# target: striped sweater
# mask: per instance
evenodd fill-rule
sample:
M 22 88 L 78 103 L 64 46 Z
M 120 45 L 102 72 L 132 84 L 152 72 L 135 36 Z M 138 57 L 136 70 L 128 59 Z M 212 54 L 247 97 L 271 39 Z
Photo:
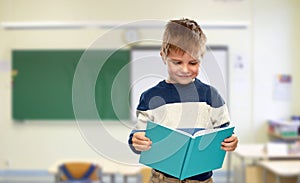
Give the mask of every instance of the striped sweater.
M 147 90 L 141 95 L 138 107 L 137 108 L 137 113 L 138 121 L 137 119 L 136 129 L 131 132 L 129 139 L 129 145 L 134 152 L 139 153 L 132 145 L 132 137 L 134 132 L 146 130 L 146 124 L 148 120 L 173 128 L 179 128 L 192 133 L 196 132 L 203 129 L 216 128 L 228 126 L 230 121 L 227 107 L 224 101 L 215 88 L 203 83 L 196 78 L 194 82 L 187 85 L 171 84 L 164 81 L 159 82 L 157 85 Z M 190 179 L 195 180 L 205 180 L 212 176 L 212 172 L 208 172 L 188 178 Z

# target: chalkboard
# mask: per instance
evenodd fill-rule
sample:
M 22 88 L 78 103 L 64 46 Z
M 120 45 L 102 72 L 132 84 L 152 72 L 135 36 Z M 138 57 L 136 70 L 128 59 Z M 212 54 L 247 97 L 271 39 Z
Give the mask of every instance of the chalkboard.
M 12 82 L 12 117 L 16 120 L 37 120 L 41 119 L 48 120 L 70 120 L 75 119 L 72 102 L 72 87 L 75 70 L 84 50 L 12 50 L 12 73 L 13 77 Z M 122 110 L 118 112 L 122 115 L 116 115 L 111 100 L 112 96 L 111 91 L 114 79 L 120 70 L 126 73 L 122 78 L 124 82 L 119 82 L 117 87 L 129 92 L 130 78 L 130 71 L 125 67 L 130 61 L 130 51 L 125 49 L 112 52 L 112 50 L 93 50 L 99 54 L 113 53 L 105 62 L 99 73 L 102 79 L 97 79 L 95 86 L 95 102 L 101 119 L 115 120 L 121 117 L 125 119 L 129 119 L 129 105 L 119 106 Z M 129 96 L 125 93 L 117 96 L 125 101 L 120 103 L 128 104 Z

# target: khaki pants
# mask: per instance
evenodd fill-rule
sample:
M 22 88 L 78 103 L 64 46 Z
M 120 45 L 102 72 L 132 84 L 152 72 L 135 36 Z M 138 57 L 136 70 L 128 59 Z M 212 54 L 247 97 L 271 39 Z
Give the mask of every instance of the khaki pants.
M 213 182 L 212 178 L 210 178 L 204 181 L 190 180 L 189 179 L 181 180 L 175 178 L 171 178 L 167 177 L 161 173 L 154 170 L 152 170 L 152 175 L 150 179 L 149 183 L 213 183 Z

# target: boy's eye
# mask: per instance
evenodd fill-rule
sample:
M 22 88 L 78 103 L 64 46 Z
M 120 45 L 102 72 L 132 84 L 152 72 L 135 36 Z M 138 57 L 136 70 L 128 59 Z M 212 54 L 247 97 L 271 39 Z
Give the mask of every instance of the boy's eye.
M 179 65 L 183 62 L 179 61 L 172 61 L 172 63 L 176 65 Z
M 200 62 L 197 61 L 193 61 L 195 62 L 190 62 L 190 65 L 196 65 Z
M 183 64 L 183 62 L 179 60 L 169 60 L 175 65 L 179 65 Z M 194 65 L 198 65 L 199 63 L 199 61 L 197 60 L 193 61 L 188 62 L 188 64 L 194 66 Z

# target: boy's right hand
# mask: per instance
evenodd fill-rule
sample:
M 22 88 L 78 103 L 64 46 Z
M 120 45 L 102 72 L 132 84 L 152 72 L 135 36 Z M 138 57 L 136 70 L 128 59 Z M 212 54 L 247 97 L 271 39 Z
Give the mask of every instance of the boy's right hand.
M 152 141 L 148 138 L 145 136 L 145 132 L 137 132 L 133 134 L 132 140 L 132 144 L 134 148 L 138 151 L 146 151 L 150 149 L 152 144 Z

